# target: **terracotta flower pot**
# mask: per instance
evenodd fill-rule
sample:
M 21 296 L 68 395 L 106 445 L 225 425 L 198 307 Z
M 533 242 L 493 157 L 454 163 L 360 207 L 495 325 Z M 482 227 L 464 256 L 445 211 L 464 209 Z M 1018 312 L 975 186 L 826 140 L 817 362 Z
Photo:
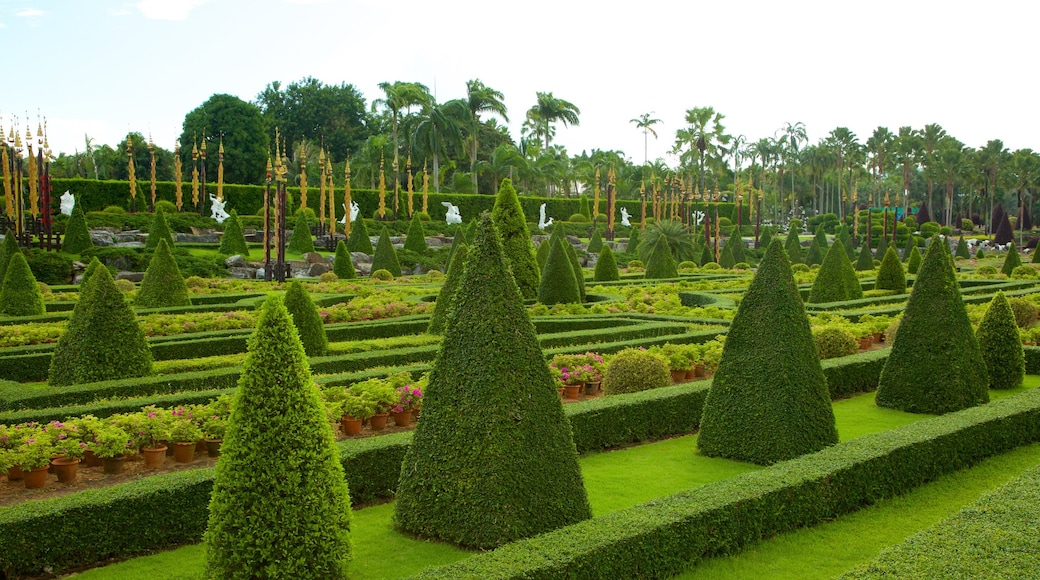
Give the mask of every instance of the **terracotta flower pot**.
M 858 340 L 859 344 L 859 349 L 864 350 L 869 349 L 873 342 L 873 337 L 867 337 L 865 338 L 861 338 Z
M 352 417 L 342 416 L 340 422 L 343 433 L 348 436 L 354 436 L 361 433 L 363 420 Z
M 82 460 L 76 459 L 62 458 L 53 461 L 52 465 L 57 476 L 58 481 L 62 483 L 70 483 L 75 481 L 77 477 L 78 467 Z
M 216 458 L 220 456 L 220 451 L 222 443 L 222 439 L 205 439 L 205 441 L 207 456 L 211 458 Z
M 370 419 L 370 426 L 373 431 L 380 431 L 385 429 L 389 415 L 388 413 L 380 413 L 373 415 Z
M 103 460 L 94 453 L 94 451 L 88 449 L 84 452 L 84 456 L 83 463 L 88 467 L 99 467 L 103 466 Z
M 168 447 L 163 445 L 152 448 L 143 448 L 142 451 L 146 468 L 153 469 L 158 469 L 163 467 Z
M 24 476 L 23 469 L 19 466 L 11 466 L 7 471 L 7 476 L 9 481 L 13 482 L 22 480 Z
M 584 387 L 585 395 L 589 396 L 593 395 L 600 389 L 600 384 L 599 380 L 594 382 L 588 382 L 584 383 Z
M 51 466 L 46 466 L 29 470 L 22 468 L 24 485 L 26 489 L 37 489 L 42 488 L 45 486 L 49 468 Z
M 392 414 L 396 426 L 402 427 L 406 427 L 410 426 L 411 414 L 411 410 L 406 410 L 398 413 L 396 412 Z
M 174 458 L 177 463 L 189 463 L 193 461 L 196 450 L 197 444 L 196 442 L 174 442 Z
M 705 377 L 706 373 L 705 365 L 701 364 L 696 364 L 694 367 L 694 377 Z
M 103 469 L 104 473 L 113 475 L 122 473 L 125 460 L 125 456 L 115 456 L 117 457 L 103 458 Z
M 686 379 L 686 372 L 683 368 L 679 370 L 670 370 L 671 377 L 673 384 L 684 382 Z
M 875 343 L 879 343 L 883 342 L 884 337 L 883 333 L 877 332 L 878 333 L 873 333 L 873 340 Z
M 419 417 L 420 413 L 420 409 L 419 407 L 415 407 L 411 409 L 411 419 L 413 423 L 417 421 Z
M 583 388 L 583 384 L 569 384 L 564 386 L 564 399 L 578 400 L 580 392 Z

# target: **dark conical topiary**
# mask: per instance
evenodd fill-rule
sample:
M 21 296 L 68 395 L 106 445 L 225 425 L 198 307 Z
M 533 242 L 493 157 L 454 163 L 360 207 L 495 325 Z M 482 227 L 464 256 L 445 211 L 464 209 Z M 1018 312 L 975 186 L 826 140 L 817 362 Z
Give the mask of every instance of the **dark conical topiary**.
M 876 398 L 878 406 L 918 413 L 939 414 L 958 410 L 988 402 L 988 375 L 956 281 L 947 245 L 936 236 L 932 239 L 910 294 L 904 314 L 887 360 L 880 377 Z
M 427 332 L 431 334 L 443 334 L 447 326 L 451 303 L 465 267 L 465 263 L 468 255 L 468 247 L 465 242 L 461 242 L 456 250 L 436 301 Z
M 971 258 L 970 257 L 970 251 L 966 242 L 962 234 L 958 240 L 955 251 L 955 257 L 967 259 Z
M 535 254 L 524 212 L 510 179 L 506 178 L 502 182 L 492 212 L 492 218 L 500 236 L 503 248 L 512 273 L 525 300 L 535 298 L 538 292 L 540 273 L 535 258 Z
M 619 280 L 619 273 L 613 252 L 609 245 L 604 245 L 598 256 L 594 271 L 594 281 L 598 282 Z
M 640 243 L 641 234 L 642 232 L 638 226 L 632 226 L 625 249 L 625 253 L 638 254 L 638 247 Z
M 180 272 L 169 247 L 165 240 L 161 240 L 158 245 L 143 279 L 134 301 L 135 306 L 141 308 L 158 308 L 176 306 L 187 306 L 191 304 L 187 287 L 184 279 Z
M 772 236 L 771 231 L 769 227 L 762 227 L 759 233 L 759 247 L 768 248 L 772 240 Z
M 292 318 L 307 357 L 323 356 L 328 353 L 328 342 L 324 324 L 309 294 L 299 280 L 293 280 L 288 283 L 284 300 L 285 306 Z
M 552 238 L 547 238 L 540 243 L 536 251 L 536 261 L 540 272 L 544 272 L 545 265 L 552 244 L 551 242 Z
M 0 293 L 0 315 L 7 316 L 32 316 L 43 315 L 46 311 L 44 299 L 38 283 L 32 272 L 24 255 L 20 252 L 15 252 L 9 263 L 4 277 L 0 282 L 2 286 Z
M 1010 242 L 1010 246 L 1001 269 L 1001 273 L 1010 276 L 1014 269 L 1022 264 L 1020 255 L 1017 250 L 1016 244 L 1012 241 Z
M 297 213 L 297 218 L 286 248 L 288 252 L 301 254 L 314 252 L 314 247 L 313 240 L 306 217 L 306 212 L 302 211 Z
M 720 254 L 719 263 L 722 268 L 728 269 L 732 269 L 736 262 L 733 256 L 732 246 L 726 244 Z
M 580 303 L 582 298 L 572 263 L 569 258 L 565 245 L 570 245 L 558 238 L 549 242 L 551 246 L 545 268 L 542 273 L 538 297 L 538 302 L 549 306 L 561 303 Z
M 909 257 L 907 261 L 907 273 L 910 274 L 916 275 L 920 267 L 922 261 L 922 257 L 917 246 L 916 245 L 911 248 Z
M 703 266 L 708 263 L 714 262 L 714 257 L 710 248 L 706 245 L 702 247 L 702 248 L 698 263 L 699 266 Z
M 107 268 L 99 265 L 80 287 L 80 296 L 66 330 L 55 347 L 50 366 L 48 382 L 51 386 L 62 386 L 106 380 L 146 376 L 152 373 L 152 356 L 144 334 L 131 307 L 115 284 L 112 276 Z
M 351 553 L 349 538 L 351 516 L 349 492 L 337 446 L 291 316 L 279 296 L 270 296 L 264 303 L 256 329 L 251 338 L 217 464 L 210 501 L 208 527 L 203 538 L 207 578 L 345 578 Z
M 783 247 L 777 239 L 769 247 L 731 323 L 718 369 L 704 404 L 697 446 L 702 454 L 769 465 L 819 450 L 838 442 L 838 437 L 825 379 L 805 312 Z
M 479 228 L 455 297 L 452 318 L 430 375 L 421 417 L 402 465 L 394 512 L 394 524 L 410 533 L 480 549 L 488 549 L 588 519 L 591 515 L 570 427 L 516 283 L 508 273 L 509 266 L 490 217 L 485 213 L 479 219 Z M 552 248 L 549 261 L 561 263 L 560 248 Z
M 917 224 L 923 224 L 932 220 L 928 206 L 926 202 L 923 202 L 917 212 L 914 216 Z
M 219 253 L 225 255 L 240 255 L 244 257 L 249 257 L 249 249 L 240 223 L 236 212 L 232 210 L 229 216 L 224 222 L 224 230 L 220 240 L 219 249 Z
M 727 248 L 731 248 L 731 251 L 734 263 L 748 262 L 745 252 L 744 240 L 738 228 L 734 227 L 733 231 L 727 240 L 726 244 Z
M 412 251 L 420 255 L 425 254 L 428 248 L 422 224 L 418 216 L 418 211 L 413 216 L 411 221 L 409 227 L 404 244 L 403 249 Z
M 898 293 L 905 293 L 907 288 L 905 273 L 902 265 L 894 249 L 890 246 L 884 255 L 876 277 L 875 290 L 887 290 L 894 291 Z
M 1038 247 L 1034 248 L 1032 257 L 1031 262 L 1035 264 L 1040 263 L 1040 246 L 1036 246 Z
M 155 249 L 158 245 L 160 240 L 165 239 L 171 248 L 174 244 L 174 240 L 165 217 L 165 214 L 161 208 L 157 208 L 149 228 L 149 232 L 145 244 L 145 249 Z
M 879 242 L 876 248 L 874 253 L 874 257 L 879 260 L 883 259 L 884 256 L 887 251 L 888 247 L 888 237 L 882 237 Z
M 812 285 L 807 302 L 812 303 L 823 303 L 843 301 L 862 297 L 862 291 L 857 297 L 854 293 L 859 286 L 852 266 L 847 257 L 843 245 L 835 243 L 831 245 Z M 855 289 L 851 287 L 848 276 L 849 272 L 856 281 Z
M 655 245 L 646 265 L 645 278 L 650 279 L 668 279 L 678 277 L 677 267 L 665 237 L 661 235 Z
M 585 297 L 585 278 L 583 269 L 578 258 L 577 253 L 573 245 L 565 241 L 561 244 L 566 251 L 569 262 L 570 261 L 579 292 L 579 301 L 584 303 Z
M 830 246 L 828 242 L 825 229 L 823 225 L 820 225 L 816 227 L 814 238 L 817 243 L 819 251 L 821 256 L 825 256 Z
M 811 242 L 804 259 L 804 263 L 809 266 L 822 264 L 824 256 L 821 252 L 821 249 L 816 238 L 814 237 Z
M 1002 291 L 998 291 L 991 302 L 988 309 L 976 331 L 979 348 L 987 368 L 989 379 L 989 389 L 1012 389 L 1022 385 L 1025 373 L 1024 353 L 1014 313 L 1007 299 Z
M 72 254 L 78 254 L 87 249 L 94 247 L 86 221 L 85 215 L 80 206 L 76 204 L 67 223 L 61 249 L 64 252 Z
M 384 269 L 390 272 L 395 278 L 401 276 L 402 272 L 396 253 L 390 238 L 389 232 L 386 226 L 383 226 L 375 251 L 371 267 L 371 272 Z
M 589 243 L 587 247 L 587 252 L 590 254 L 598 254 L 603 246 L 603 242 L 598 228 L 593 228 L 593 232 Z
M 348 251 L 344 240 L 339 240 L 337 243 L 333 267 L 333 272 L 340 280 L 352 279 L 356 278 L 356 272 L 353 264 L 351 255 Z
M 790 263 L 793 264 L 804 263 L 798 232 L 796 228 L 792 227 L 789 230 L 784 246 Z
M 357 252 L 372 255 L 374 251 L 364 219 L 359 216 L 351 225 L 351 229 L 347 244 L 347 249 L 351 252 Z
M 5 236 L 3 244 L 0 248 L 0 285 L 6 274 L 7 267 L 14 255 L 21 252 L 14 234 L 9 230 Z
M 1012 241 L 1013 237 L 1013 230 L 1010 224 L 1010 221 L 1007 213 L 1003 213 L 994 237 L 994 243 L 1002 245 Z
M 868 271 L 874 269 L 873 255 L 867 245 L 863 244 L 860 249 L 855 266 L 855 270 L 860 271 Z

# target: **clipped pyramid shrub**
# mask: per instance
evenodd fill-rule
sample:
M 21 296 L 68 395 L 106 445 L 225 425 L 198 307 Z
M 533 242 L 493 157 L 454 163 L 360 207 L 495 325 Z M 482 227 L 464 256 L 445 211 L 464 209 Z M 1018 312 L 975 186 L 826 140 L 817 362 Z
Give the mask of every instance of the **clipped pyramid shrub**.
M 301 254 L 314 252 L 313 240 L 306 217 L 306 212 L 301 211 L 297 213 L 296 221 L 294 226 L 286 248 L 288 252 Z
M 224 230 L 220 240 L 219 249 L 219 253 L 225 255 L 240 255 L 244 257 L 249 257 L 249 249 L 240 223 L 236 212 L 232 210 L 227 219 L 223 222 Z
M 539 245 L 536 251 L 536 262 L 540 272 L 544 272 L 545 263 L 546 263 L 551 245 L 551 237 L 542 241 Z
M 626 242 L 625 253 L 638 254 L 638 247 L 640 243 L 641 231 L 638 226 L 631 227 L 631 229 L 627 243 Z
M 53 353 L 47 382 L 52 386 L 62 386 L 106 380 L 146 376 L 152 373 L 152 356 L 144 334 L 132 309 L 115 283 L 109 269 L 97 265 L 89 279 L 81 285 L 79 298 L 65 332 L 59 339 Z
M 646 265 L 645 278 L 650 279 L 666 279 L 678 277 L 677 267 L 665 237 L 661 235 L 655 245 Z
M 820 450 L 839 441 L 825 379 L 807 318 L 783 247 L 777 239 L 769 246 L 731 324 L 712 386 L 705 400 L 697 446 L 702 454 L 762 464 L 771 464 Z
M 264 302 L 255 332 L 251 337 L 215 473 L 209 508 L 208 527 L 203 538 L 207 578 L 345 578 L 351 551 L 349 539 L 351 516 L 349 493 L 337 446 L 291 316 L 279 297 L 273 294 Z
M 1020 255 L 1017 250 L 1016 244 L 1012 241 L 1011 243 L 1000 272 L 1010 277 L 1015 268 L 1016 268 L 1022 264 Z
M 733 256 L 732 247 L 728 244 L 726 244 L 720 254 L 719 263 L 722 268 L 728 269 L 732 269 L 736 262 Z
M 768 248 L 772 240 L 772 236 L 771 231 L 769 227 L 762 227 L 759 233 L 759 247 Z
M 784 246 L 791 264 L 804 263 L 798 232 L 797 228 L 793 227 L 789 229 Z
M 454 300 L 453 315 L 430 374 L 421 415 L 402 465 L 393 516 L 396 526 L 410 533 L 479 549 L 488 549 L 588 519 L 591 515 L 569 423 L 516 283 L 508 273 L 509 266 L 491 219 L 486 213 L 479 217 L 479 228 Z
M 811 242 L 804 259 L 804 263 L 809 266 L 822 264 L 824 256 L 821 252 L 821 249 L 816 238 L 814 237 Z
M 734 228 L 726 243 L 727 248 L 731 248 L 732 257 L 735 263 L 747 262 L 748 260 L 745 252 L 745 248 L 743 238 L 738 228 Z
M 343 280 L 356 278 L 356 272 L 353 264 L 351 255 L 348 251 L 344 239 L 337 242 L 333 266 L 333 271 L 339 279 Z
M 829 249 L 829 245 L 825 229 L 823 225 L 818 225 L 814 234 L 814 239 L 817 243 L 819 252 L 824 257 Z
M 135 306 L 141 308 L 157 308 L 175 306 L 187 306 L 191 304 L 185 280 L 181 274 L 168 245 L 165 240 L 160 240 L 142 281 L 134 302 Z
M 593 228 L 593 232 L 589 243 L 587 247 L 587 252 L 590 254 L 598 254 L 603 247 L 603 242 L 602 237 L 598 228 Z
M 476 232 L 477 220 L 473 219 L 469 223 L 466 228 L 466 241 L 468 245 L 472 245 L 473 241 L 475 240 Z
M 3 244 L 0 248 L 0 285 L 6 274 L 7 267 L 14 255 L 21 252 L 14 235 L 11 231 L 8 231 L 5 236 Z
M 893 248 L 889 247 L 886 251 L 880 265 L 876 279 L 875 286 L 875 290 L 887 290 L 894 291 L 898 293 L 905 293 L 907 287 L 905 274 L 902 264 Z
M 347 249 L 351 252 L 357 252 L 372 255 L 374 251 L 364 219 L 359 217 L 351 225 L 351 229 L 347 244 Z
M 855 270 L 860 271 L 867 271 L 874 269 L 873 255 L 865 243 L 860 249 L 855 266 Z
M 465 242 L 461 242 L 456 250 L 437 298 L 427 332 L 431 334 L 443 334 L 448 322 L 448 317 L 450 312 L 451 302 L 463 273 L 468 254 L 468 247 Z
M 402 276 L 401 268 L 395 250 L 391 241 L 389 231 L 384 224 L 376 246 L 371 267 L 371 272 L 384 269 L 390 272 L 395 278 Z
M 1007 212 L 1002 212 L 1002 214 L 994 235 L 994 244 L 1002 245 L 1012 241 L 1013 237 L 1013 232 Z
M 955 251 L 955 257 L 970 259 L 970 251 L 968 246 L 962 234 L 958 240 Z
M 922 257 L 918 248 L 915 244 L 910 250 L 910 253 L 907 262 L 907 273 L 909 274 L 916 275 L 920 267 L 922 261 Z
M 412 251 L 419 255 L 425 254 L 428 248 L 422 224 L 418 216 L 418 211 L 413 216 L 408 229 L 403 247 L 403 249 Z
M 148 235 L 145 244 L 145 249 L 155 249 L 158 245 L 160 240 L 165 239 L 171 247 L 174 245 L 174 240 L 163 211 L 161 207 L 156 209 L 150 226 Z
M 502 182 L 491 215 L 499 234 L 508 264 L 524 299 L 534 299 L 538 292 L 540 275 L 530 234 L 523 209 L 510 179 L 506 178 Z
M 462 225 L 458 225 L 455 229 L 451 244 L 448 251 L 448 257 L 445 262 L 444 269 L 445 273 L 447 272 L 455 252 L 460 245 L 467 244 L 464 229 Z
M 837 243 L 831 245 L 812 285 L 807 302 L 812 303 L 823 303 L 843 301 L 861 297 L 862 293 L 858 296 L 853 295 L 854 290 L 850 287 L 848 275 L 851 271 L 853 279 L 855 279 L 855 273 L 842 245 Z M 857 280 L 856 288 L 860 287 Z
M 562 242 L 562 246 L 566 252 L 568 259 L 571 264 L 575 279 L 579 292 L 579 301 L 584 303 L 585 297 L 585 286 L 584 271 L 578 258 L 577 253 L 573 245 L 572 245 L 564 239 Z
M 910 294 L 899 328 L 880 378 L 876 396 L 878 406 L 918 413 L 942 414 L 988 402 L 988 375 L 951 266 L 952 259 L 946 244 L 937 237 L 933 237 Z
M 594 281 L 598 282 L 619 280 L 619 273 L 613 252 L 609 245 L 604 245 L 598 256 L 594 271 Z
M 888 242 L 887 237 L 882 237 L 874 253 L 874 257 L 879 260 L 883 259 L 884 256 L 887 251 L 888 247 Z
M 64 237 L 63 236 L 61 250 L 67 253 L 74 254 L 78 254 L 87 249 L 94 247 L 94 245 L 86 222 L 85 215 L 79 204 L 76 204 L 66 225 Z
M 998 291 L 992 300 L 976 331 L 979 348 L 987 368 L 989 379 L 989 389 L 1012 389 L 1022 385 L 1025 373 L 1024 353 L 1014 313 L 1007 299 L 1002 291 Z
M 1032 257 L 1031 262 L 1035 264 L 1040 263 L 1040 247 L 1034 249 Z
M 581 302 L 580 292 L 572 264 L 564 246 L 565 242 L 558 238 L 548 241 L 551 245 L 545 268 L 542 273 L 538 296 L 538 302 L 548 306 L 558 304 L 577 303 Z
M 0 292 L 0 315 L 7 316 L 33 316 L 42 315 L 46 312 L 44 299 L 38 283 L 32 272 L 24 255 L 20 252 L 15 252 L 8 264 Z
M 328 353 L 328 342 L 325 327 L 316 307 L 307 291 L 299 280 L 292 280 L 288 283 L 284 300 L 284 304 L 292 318 L 307 357 L 323 356 Z
M 714 262 L 714 257 L 710 248 L 706 244 L 702 248 L 698 262 L 698 266 L 704 266 L 705 264 Z

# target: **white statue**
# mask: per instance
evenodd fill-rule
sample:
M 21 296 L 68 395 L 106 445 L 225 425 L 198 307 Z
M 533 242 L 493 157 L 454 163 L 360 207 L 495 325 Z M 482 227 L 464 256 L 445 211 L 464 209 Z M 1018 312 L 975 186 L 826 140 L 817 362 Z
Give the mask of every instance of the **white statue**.
M 705 216 L 705 212 L 697 210 L 691 213 L 692 221 L 691 223 L 698 224 L 702 223 Z
M 230 215 L 225 211 L 226 201 L 219 198 L 215 198 L 212 194 L 208 194 L 211 201 L 211 217 L 219 223 L 223 223 Z
M 75 203 L 75 199 L 68 189 L 65 193 L 60 196 L 60 214 L 71 216 Z
M 539 219 L 538 226 L 539 230 L 543 230 L 547 227 L 552 225 L 553 221 L 553 217 L 546 218 L 546 203 L 542 203 L 540 207 L 539 214 Z
M 446 221 L 447 224 L 461 224 L 462 220 L 459 208 L 450 202 L 440 202 L 447 208 Z
M 347 212 L 346 204 L 341 204 L 344 210 L 344 214 L 343 218 L 338 222 L 345 225 L 348 213 L 349 213 L 350 219 L 352 223 L 357 220 L 357 216 L 360 210 L 359 205 L 353 200 L 351 200 L 351 204 L 349 212 Z
M 621 222 L 623 226 L 632 226 L 629 219 L 630 215 L 625 207 L 622 207 L 621 210 L 622 217 L 621 218 Z

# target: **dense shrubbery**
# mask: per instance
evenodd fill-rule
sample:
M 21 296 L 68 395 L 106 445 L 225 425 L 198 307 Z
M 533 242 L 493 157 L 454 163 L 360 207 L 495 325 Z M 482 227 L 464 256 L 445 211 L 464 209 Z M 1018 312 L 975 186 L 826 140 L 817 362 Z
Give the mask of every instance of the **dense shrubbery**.
M 310 296 L 299 280 L 293 280 L 288 283 L 284 300 L 285 306 L 292 318 L 307 357 L 325 356 L 328 351 L 328 342 L 324 324 Z
M 143 308 L 154 308 L 191 305 L 187 287 L 183 278 L 171 253 L 169 246 L 164 239 L 159 242 L 134 301 L 135 306 Z
M 641 349 L 631 348 L 620 351 L 611 358 L 601 384 L 605 394 L 612 395 L 665 387 L 671 384 L 668 361 L 659 355 Z
M 856 337 L 851 331 L 844 327 L 835 325 L 813 327 L 812 332 L 818 356 L 821 360 L 840 357 L 855 354 L 858 350 L 858 345 Z M 844 248 L 838 247 L 844 254 Z
M 989 378 L 989 387 L 995 389 L 1008 389 L 1020 387 L 1024 378 L 1025 368 L 1023 349 L 1018 336 L 1018 329 L 1012 309 L 1002 291 L 998 291 L 991 302 L 987 311 L 976 331 L 979 349 L 985 362 Z
M 36 279 L 31 271 L 24 255 L 16 251 L 8 263 L 4 278 L 0 280 L 2 287 L 0 291 L 0 315 L 7 316 L 33 316 L 45 314 L 44 299 Z

